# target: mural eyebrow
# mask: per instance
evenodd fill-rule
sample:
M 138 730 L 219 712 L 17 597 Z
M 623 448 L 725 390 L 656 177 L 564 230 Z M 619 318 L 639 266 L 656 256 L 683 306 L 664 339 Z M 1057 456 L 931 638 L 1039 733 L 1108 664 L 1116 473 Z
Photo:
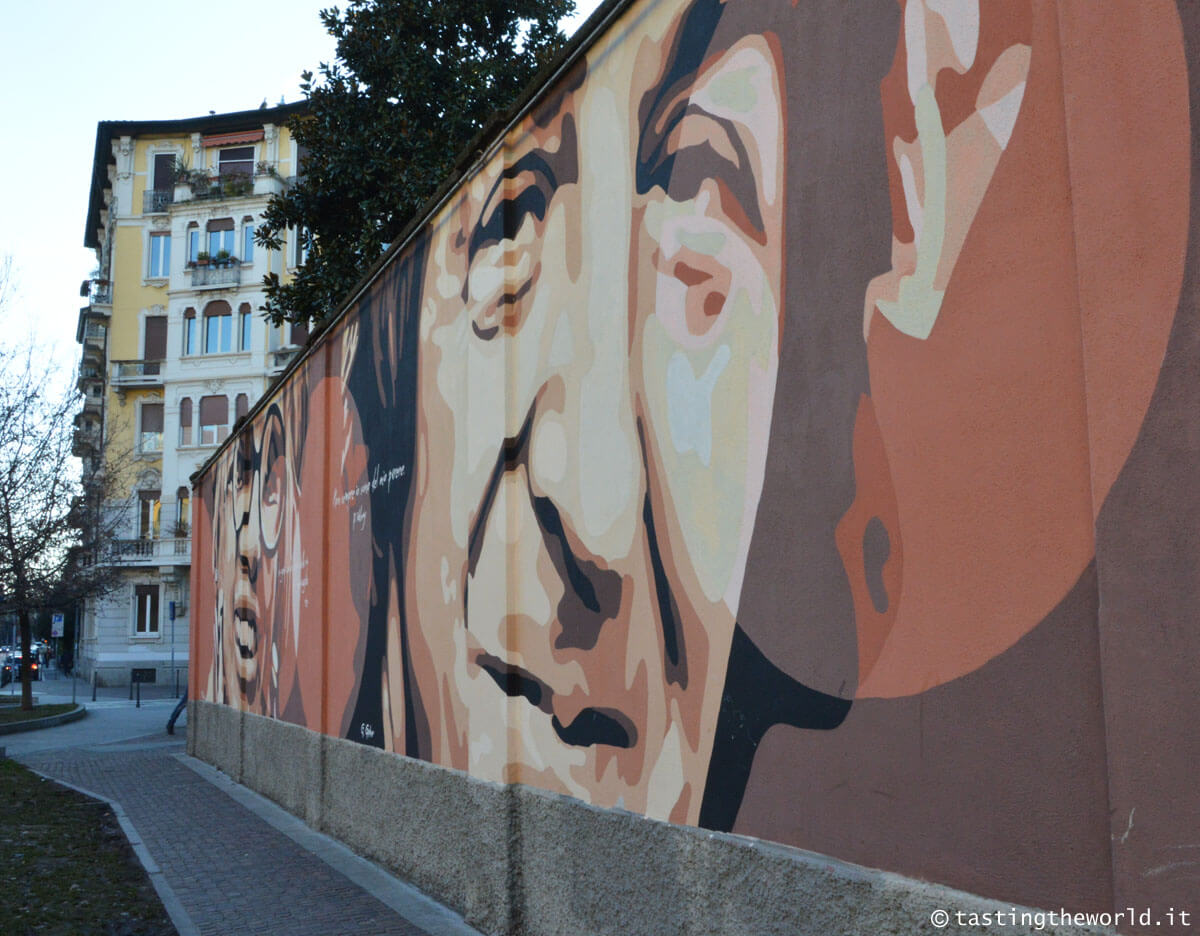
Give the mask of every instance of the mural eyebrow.
M 762 238 L 765 234 L 756 176 L 746 147 L 735 123 L 689 101 L 681 104 L 671 114 L 662 131 L 655 134 L 655 145 L 638 165 L 639 194 L 645 194 L 657 186 L 674 201 L 682 202 L 696 197 L 705 181 L 712 179 L 733 197 L 742 217 L 734 219 L 737 224 Z M 673 133 L 689 118 L 707 121 L 719 128 L 733 153 L 733 159 L 712 142 L 715 134 L 709 133 L 705 140 L 670 150 Z M 722 208 L 729 212 L 730 206 L 722 199 Z
M 468 259 L 473 258 L 478 250 L 499 242 L 519 228 L 520 223 L 528 213 L 534 215 L 539 221 L 543 220 L 550 199 L 560 183 L 551 161 L 543 150 L 535 150 L 525 154 L 502 172 L 493 185 L 486 199 L 479 220 L 472 229 L 468 247 Z M 533 176 L 534 184 L 512 198 L 497 197 L 497 192 L 502 191 L 505 182 L 528 172 Z

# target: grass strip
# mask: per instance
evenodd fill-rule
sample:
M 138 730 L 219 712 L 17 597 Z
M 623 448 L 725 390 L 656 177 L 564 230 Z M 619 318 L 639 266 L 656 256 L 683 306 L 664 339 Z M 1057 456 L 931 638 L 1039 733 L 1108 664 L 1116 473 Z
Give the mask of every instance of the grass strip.
M 77 707 L 70 703 L 49 705 L 35 705 L 30 711 L 23 710 L 18 706 L 6 705 L 0 708 L 0 725 L 48 717 L 64 713 Z
M 177 933 L 109 805 L 45 780 L 11 760 L 0 760 L 0 866 L 6 884 L 0 888 L 0 931 L 15 936 L 169 936 Z

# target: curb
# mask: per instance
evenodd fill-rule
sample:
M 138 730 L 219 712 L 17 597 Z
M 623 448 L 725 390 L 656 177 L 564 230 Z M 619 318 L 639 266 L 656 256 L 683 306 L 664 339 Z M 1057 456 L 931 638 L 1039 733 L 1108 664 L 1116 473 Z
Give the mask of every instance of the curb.
M 30 767 L 31 771 L 49 781 L 106 804 L 112 809 L 124 834 L 146 872 L 167 914 L 180 936 L 200 936 L 199 931 L 182 905 L 174 891 L 165 879 L 162 870 L 152 857 L 121 805 L 113 799 L 56 778 Z
M 32 719 L 7 725 L 0 725 L 0 736 L 52 727 L 81 719 L 87 714 L 86 706 L 80 704 L 73 710 L 55 715 L 37 719 Z

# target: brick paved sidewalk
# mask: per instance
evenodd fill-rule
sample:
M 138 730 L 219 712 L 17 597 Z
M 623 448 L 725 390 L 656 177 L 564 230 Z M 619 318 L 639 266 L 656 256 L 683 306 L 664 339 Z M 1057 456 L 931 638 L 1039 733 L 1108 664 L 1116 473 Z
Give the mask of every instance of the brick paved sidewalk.
M 241 803 L 180 759 L 184 749 L 182 740 L 166 742 L 157 737 L 135 742 L 30 754 L 19 759 L 35 770 L 118 802 L 198 933 L 222 936 L 235 933 L 262 936 L 334 936 L 338 934 L 396 934 L 400 936 L 426 936 L 426 932 Z M 241 800 L 255 796 L 226 783 Z M 386 877 L 374 869 L 377 880 Z

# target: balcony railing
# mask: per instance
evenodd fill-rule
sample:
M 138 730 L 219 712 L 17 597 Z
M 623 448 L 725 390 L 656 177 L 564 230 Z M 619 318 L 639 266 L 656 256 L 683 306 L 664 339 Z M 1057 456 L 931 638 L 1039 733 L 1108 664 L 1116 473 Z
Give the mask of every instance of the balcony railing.
M 138 539 L 114 539 L 110 546 L 108 560 L 112 565 L 190 565 L 190 538 L 140 538 Z
M 189 268 L 193 288 L 236 285 L 240 284 L 241 276 L 241 269 L 239 264 L 231 264 L 227 266 L 196 266 Z
M 87 322 L 84 327 L 83 335 L 85 342 L 98 342 L 102 347 L 106 338 L 107 330 L 104 325 L 94 322 Z
M 173 203 L 173 190 L 159 190 L 148 190 L 143 193 L 143 213 L 145 214 L 166 212 L 167 206 Z
M 113 362 L 113 371 L 112 384 L 117 387 L 142 386 L 153 386 L 162 384 L 161 368 L 162 360 L 119 360 Z

